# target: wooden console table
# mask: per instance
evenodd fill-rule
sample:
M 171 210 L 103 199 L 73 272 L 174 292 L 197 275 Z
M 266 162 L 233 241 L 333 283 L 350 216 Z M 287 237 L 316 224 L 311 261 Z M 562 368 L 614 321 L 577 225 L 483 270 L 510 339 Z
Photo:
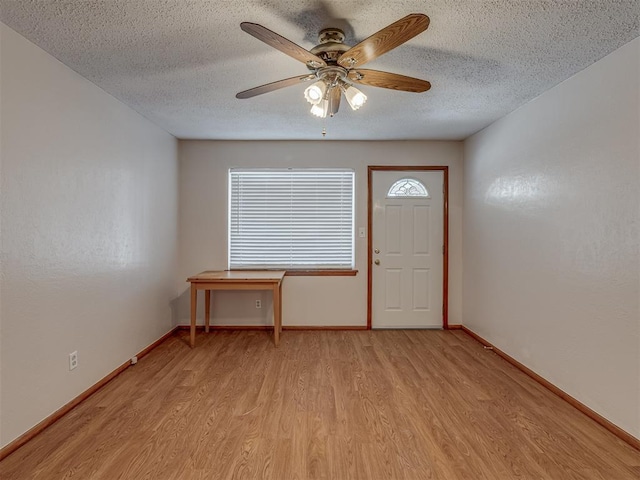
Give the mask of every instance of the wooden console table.
M 196 310 L 197 306 L 197 290 L 205 290 L 205 331 L 209 333 L 209 328 L 211 300 L 210 294 L 212 290 L 271 290 L 273 294 L 274 338 L 274 343 L 277 348 L 282 325 L 281 320 L 281 301 L 282 297 L 281 286 L 285 271 L 205 271 L 187 279 L 191 284 L 191 312 L 190 335 L 190 345 L 192 349 L 195 344 Z

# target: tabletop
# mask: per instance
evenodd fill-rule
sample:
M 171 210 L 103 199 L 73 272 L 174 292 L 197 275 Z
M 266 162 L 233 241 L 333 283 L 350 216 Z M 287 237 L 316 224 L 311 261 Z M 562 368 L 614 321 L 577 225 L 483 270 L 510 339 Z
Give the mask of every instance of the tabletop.
M 258 270 L 254 271 L 244 270 L 236 270 L 234 271 L 205 271 L 188 278 L 187 281 L 194 283 L 203 282 L 219 281 L 224 282 L 261 282 L 259 281 L 270 282 L 281 281 L 287 271 Z

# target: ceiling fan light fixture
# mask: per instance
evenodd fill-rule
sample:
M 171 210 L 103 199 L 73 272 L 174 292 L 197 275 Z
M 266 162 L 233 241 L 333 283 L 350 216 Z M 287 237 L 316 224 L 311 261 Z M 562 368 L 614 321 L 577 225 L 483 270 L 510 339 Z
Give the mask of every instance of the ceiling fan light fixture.
M 311 73 L 283 79 L 237 93 L 236 98 L 245 99 L 305 82 L 314 82 L 304 90 L 304 98 L 312 105 L 311 114 L 323 118 L 329 115 L 333 117 L 339 110 L 342 94 L 344 94 L 352 110 L 357 110 L 367 102 L 367 96 L 348 81 L 371 86 L 410 92 L 423 92 L 430 89 L 431 84 L 427 81 L 388 72 L 360 68 L 365 64 L 403 44 L 428 28 L 430 21 L 426 14 L 413 13 L 406 16 L 380 30 L 354 46 L 344 45 L 345 33 L 337 28 L 329 28 L 321 30 L 318 45 L 308 50 L 257 23 L 241 22 L 241 29 L 255 38 L 305 64 Z
M 319 104 L 323 99 L 325 95 L 327 89 L 327 85 L 323 80 L 319 80 L 311 85 L 305 89 L 304 94 L 305 99 L 311 104 L 315 106 Z
M 312 106 L 310 112 L 314 115 L 321 118 L 326 118 L 328 111 L 328 109 L 329 103 L 327 99 L 321 99 L 321 101 L 317 104 Z
M 348 86 L 342 88 L 346 99 L 352 109 L 356 110 L 365 104 L 367 100 L 367 96 L 357 88 L 351 85 L 346 85 Z

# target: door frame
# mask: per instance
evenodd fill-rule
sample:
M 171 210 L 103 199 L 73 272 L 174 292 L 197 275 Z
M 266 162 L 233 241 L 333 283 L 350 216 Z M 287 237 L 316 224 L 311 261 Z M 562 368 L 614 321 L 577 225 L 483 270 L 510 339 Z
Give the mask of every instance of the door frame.
M 442 313 L 443 329 L 449 330 L 448 317 L 448 253 L 449 249 L 448 240 L 448 228 L 449 224 L 448 217 L 448 166 L 368 166 L 368 222 L 367 226 L 368 232 L 368 248 L 367 271 L 368 276 L 367 299 L 367 330 L 371 330 L 372 326 L 372 292 L 373 272 L 372 268 L 373 256 L 373 232 L 372 228 L 373 218 L 373 203 L 372 180 L 374 171 L 443 171 L 443 244 L 444 248 L 443 255 L 443 298 Z

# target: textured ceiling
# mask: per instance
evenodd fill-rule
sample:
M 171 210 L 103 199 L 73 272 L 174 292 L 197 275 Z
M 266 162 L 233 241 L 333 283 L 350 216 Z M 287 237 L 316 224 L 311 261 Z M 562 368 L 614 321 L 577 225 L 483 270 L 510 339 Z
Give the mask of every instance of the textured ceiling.
M 0 0 L 0 20 L 94 83 L 180 139 L 319 139 L 324 124 L 329 139 L 462 139 L 484 127 L 638 36 L 640 9 L 639 0 L 495 0 L 369 1 L 151 0 Z M 259 23 L 309 50 L 316 44 L 317 32 L 323 27 L 338 26 L 348 34 L 345 43 L 352 45 L 409 13 L 425 13 L 432 19 L 429 29 L 402 46 L 368 63 L 367 67 L 430 80 L 432 90 L 418 94 L 362 86 L 369 99 L 365 106 L 354 113 L 345 103 L 336 117 L 324 120 L 312 116 L 302 94 L 305 86 L 298 85 L 245 100 L 235 99 L 236 92 L 307 72 L 304 65 L 239 30 L 240 21 Z

